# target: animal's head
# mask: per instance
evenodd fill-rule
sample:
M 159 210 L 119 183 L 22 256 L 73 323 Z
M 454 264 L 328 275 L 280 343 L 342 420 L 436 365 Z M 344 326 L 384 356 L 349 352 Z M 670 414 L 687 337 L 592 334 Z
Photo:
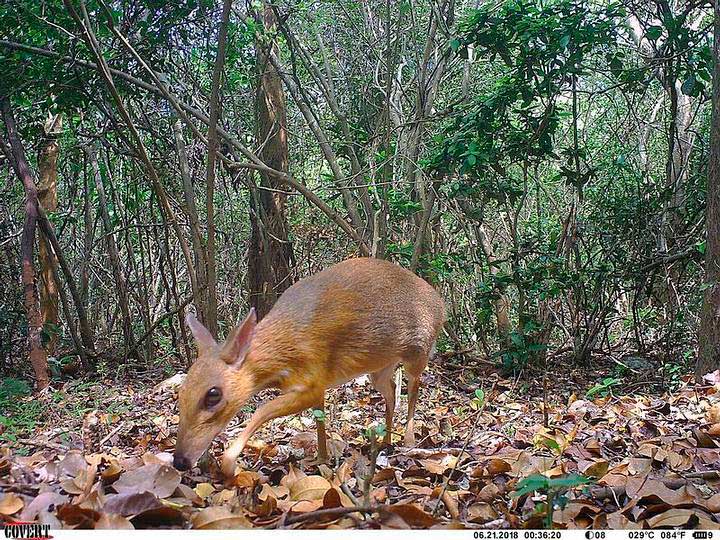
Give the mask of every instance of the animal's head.
M 230 333 L 224 343 L 217 343 L 209 331 L 190 313 L 186 318 L 186 322 L 192 333 L 197 345 L 198 357 L 191 367 L 179 392 L 179 427 L 173 465 L 179 470 L 186 470 L 193 466 L 215 438 L 236 414 L 254 392 L 254 382 L 250 373 L 242 367 L 249 350 L 257 322 L 255 312 L 252 308 L 246 319 Z

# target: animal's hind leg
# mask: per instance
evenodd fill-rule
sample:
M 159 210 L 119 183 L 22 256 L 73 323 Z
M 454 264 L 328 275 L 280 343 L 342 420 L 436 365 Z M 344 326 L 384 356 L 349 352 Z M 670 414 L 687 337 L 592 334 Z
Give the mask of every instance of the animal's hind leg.
M 395 408 L 395 392 L 396 386 L 393 377 L 397 364 L 393 364 L 381 370 L 370 374 L 370 377 L 375 387 L 383 396 L 386 407 L 385 417 L 386 431 L 383 441 L 386 444 L 391 444 L 391 438 L 393 419 Z
M 428 354 L 423 352 L 415 356 L 405 359 L 403 363 L 408 379 L 408 412 L 405 437 L 405 445 L 411 447 L 415 445 L 414 426 L 414 418 L 420 383 L 420 378 L 423 371 L 427 365 L 429 358 Z

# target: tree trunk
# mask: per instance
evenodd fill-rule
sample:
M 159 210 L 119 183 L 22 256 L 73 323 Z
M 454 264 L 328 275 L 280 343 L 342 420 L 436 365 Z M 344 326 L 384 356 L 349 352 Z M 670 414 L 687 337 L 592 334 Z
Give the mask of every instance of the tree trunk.
M 202 303 L 202 295 L 201 290 L 205 289 L 207 267 L 206 263 L 207 255 L 202 239 L 202 232 L 197 211 L 194 188 L 192 182 L 189 163 L 182 131 L 182 122 L 178 119 L 173 125 L 173 130 L 178 156 L 178 161 L 181 174 L 185 204 L 184 208 L 191 231 L 194 260 L 197 274 L 197 279 L 192 291 L 195 303 Z M 180 328 L 186 353 L 186 360 L 188 368 L 192 362 L 186 327 L 184 322 L 185 312 L 184 308 L 179 311 Z M 174 282 L 178 280 L 175 270 L 171 270 Z M 169 240 L 166 236 L 167 251 L 169 252 Z M 169 263 L 171 268 L 173 263 Z
M 214 199 L 218 142 L 218 134 L 217 130 L 221 112 L 220 93 L 225 57 L 228 28 L 232 0 L 224 0 L 217 42 L 217 50 L 213 72 L 210 106 L 209 123 L 207 140 L 206 201 L 207 237 L 206 252 L 205 286 L 203 308 L 201 315 L 201 320 L 206 327 L 213 335 L 217 335 L 217 290 L 216 235 L 214 213 Z
M 118 297 L 122 319 L 122 323 L 125 345 L 129 354 L 139 354 L 134 337 L 128 297 L 127 284 L 122 266 L 110 216 L 108 212 L 108 203 L 96 153 L 88 146 L 85 150 L 94 174 L 100 212 L 106 236 L 106 242 L 108 254 Z
M 714 46 L 713 57 L 714 61 L 713 82 L 712 112 L 707 190 L 706 232 L 706 262 L 705 293 L 699 333 L 699 352 L 695 373 L 696 379 L 700 380 L 704 374 L 720 368 L 720 2 L 716 2 L 714 10 Z
M 85 307 L 81 294 L 75 282 L 74 276 L 69 264 L 61 251 L 59 242 L 56 236 L 52 225 L 41 207 L 38 214 L 38 220 L 43 236 L 47 239 L 48 247 L 53 249 L 52 256 L 49 260 L 53 266 L 52 270 L 55 283 L 59 283 L 58 279 L 57 264 L 61 269 L 75 306 L 80 330 L 80 340 L 84 350 L 77 350 L 85 365 L 88 353 L 94 354 L 94 345 Z M 74 326 L 69 315 L 69 310 L 65 307 L 66 317 L 71 334 L 74 333 Z M 67 304 L 62 287 L 58 286 L 57 290 L 63 303 Z
M 293 249 L 289 240 L 287 220 L 285 212 L 286 196 L 282 191 L 285 187 L 272 176 L 260 172 L 259 188 L 252 189 L 250 201 L 251 236 L 248 264 L 248 284 L 250 305 L 256 308 L 258 317 L 262 318 L 268 312 L 282 292 L 292 284 L 292 269 L 294 265 Z M 288 171 L 288 147 L 285 99 L 280 75 L 269 59 L 269 55 L 277 52 L 277 45 L 275 41 L 269 43 L 256 43 L 258 74 L 256 97 L 256 112 L 257 138 L 261 145 L 260 158 L 270 167 L 284 172 Z M 271 6 L 265 2 L 261 17 L 267 31 L 276 25 L 275 14 Z
M 511 327 L 511 323 L 509 315 L 510 306 L 510 302 L 506 294 L 500 293 L 493 303 L 494 304 L 498 338 L 503 347 L 507 347 L 509 343 L 509 338 Z M 482 222 L 473 222 L 473 232 L 477 243 L 480 247 L 487 262 L 490 274 L 494 277 L 501 271 L 498 265 L 498 259 L 491 241 L 488 237 L 486 229 Z M 460 207 L 469 221 L 473 219 L 469 217 L 472 211 L 472 208 L 469 202 L 463 198 L 459 200 Z
M 426 132 L 427 119 L 432 113 L 439 87 L 444 75 L 447 64 L 447 58 L 443 55 L 435 64 L 431 62 L 432 54 L 437 51 L 438 45 L 436 37 L 439 22 L 437 17 L 442 13 L 447 13 L 443 26 L 453 27 L 455 3 L 452 1 L 443 5 L 438 11 L 438 15 L 432 15 L 418 76 L 418 86 L 415 98 L 415 112 L 413 124 L 410 128 L 407 138 L 398 138 L 399 153 L 404 156 L 404 169 L 405 179 L 408 186 L 413 186 L 413 197 L 423 205 L 424 210 L 422 214 L 415 214 L 415 224 L 418 228 L 416 239 L 420 237 L 421 243 L 415 243 L 412 260 L 418 260 L 428 250 L 425 218 L 427 212 L 432 211 L 435 196 L 432 192 L 428 195 L 429 182 L 419 163 L 421 155 L 421 148 Z M 417 268 L 416 264 L 410 266 L 414 272 Z
M 25 196 L 25 218 L 21 240 L 22 278 L 24 293 L 24 300 L 28 323 L 29 358 L 36 377 L 37 389 L 41 390 L 49 386 L 49 373 L 46 353 L 42 345 L 42 320 L 35 281 L 34 252 L 36 230 L 39 211 L 37 189 L 25 156 L 25 152 L 15 126 L 15 122 L 7 99 L 1 99 L 0 104 L 3 119 L 7 130 L 9 146 L 8 152 L 17 176 L 24 186 Z
M 88 347 L 83 343 L 83 339 L 78 333 L 73 323 L 72 314 L 69 301 L 61 285 L 57 289 L 68 325 L 68 329 L 80 360 L 82 367 L 85 371 L 89 370 L 90 366 L 87 353 L 88 350 L 92 351 L 92 347 Z M 58 239 L 54 238 L 50 223 L 45 215 L 40 213 L 39 220 L 43 236 L 47 239 L 47 250 L 55 246 Z M 51 251 L 48 261 L 52 266 L 50 269 L 54 283 L 59 283 L 58 272 L 58 258 Z M 84 314 L 84 309 L 82 304 L 78 303 L 79 295 L 76 296 L 76 306 L 80 323 L 81 332 L 88 329 L 87 324 L 87 319 L 80 315 L 81 309 Z M 84 320 L 86 325 L 82 327 Z M 61 253 L 57 251 L 54 253 Z
M 685 212 L 686 186 L 690 165 L 690 157 L 694 144 L 695 134 L 692 123 L 694 118 L 692 99 L 680 91 L 680 82 L 671 81 L 666 85 L 670 100 L 670 120 L 668 138 L 668 156 L 666 162 L 666 181 L 665 188 L 672 194 L 664 205 L 659 229 L 658 248 L 661 254 L 670 255 L 677 251 L 677 238 L 683 235 L 686 220 L 684 216 Z M 669 356 L 673 356 L 674 341 L 671 334 L 672 328 L 679 306 L 679 299 L 675 286 L 680 280 L 680 270 L 677 265 L 669 264 L 663 273 L 662 280 L 657 287 L 657 293 L 665 322 L 670 330 L 667 335 L 668 340 L 667 347 Z
M 54 356 L 59 337 L 58 328 L 58 286 L 55 279 L 53 270 L 56 266 L 56 262 L 47 238 L 42 232 L 38 241 L 40 274 L 39 285 L 41 318 L 48 340 L 46 344 L 46 353 L 50 356 Z M 57 136 L 62 130 L 62 116 L 56 115 L 48 119 L 44 128 L 44 136 L 38 154 L 38 167 L 39 171 L 38 196 L 40 205 L 48 212 L 55 212 L 57 208 L 57 162 L 59 151 Z
M 192 245 L 197 277 L 197 282 L 192 292 L 196 303 L 202 304 L 202 291 L 206 286 L 206 277 L 205 273 L 207 268 L 206 262 L 207 254 L 202 239 L 202 232 L 196 206 L 195 196 L 185 144 L 179 119 L 173 125 L 173 131 L 177 150 L 185 203 L 184 210 L 188 218 L 188 222 L 191 232 Z
M 509 342 L 510 329 L 511 325 L 509 315 L 510 302 L 505 294 L 499 294 L 497 298 L 494 300 L 498 337 L 503 346 L 507 346 Z M 499 273 L 499 269 L 497 265 L 497 259 L 492 245 L 486 233 L 484 226 L 481 224 L 476 227 L 476 235 L 487 261 L 490 274 L 494 276 Z

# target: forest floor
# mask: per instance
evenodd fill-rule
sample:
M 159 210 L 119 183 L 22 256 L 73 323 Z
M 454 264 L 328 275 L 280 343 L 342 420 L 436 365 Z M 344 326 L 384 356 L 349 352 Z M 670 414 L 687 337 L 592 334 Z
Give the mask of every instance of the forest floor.
M 635 370 L 600 362 L 594 371 L 570 371 L 559 364 L 543 389 L 543 373 L 526 373 L 515 379 L 502 377 L 494 370 L 467 367 L 479 364 L 457 358 L 433 363 L 424 374 L 416 426 L 417 448 L 399 447 L 407 404 L 404 394 L 395 416 L 399 426 L 391 447 L 378 448 L 367 430 L 383 417 L 384 403 L 365 377 L 329 392 L 327 418 L 332 457 L 328 464 L 317 463 L 314 421 L 311 412 L 276 420 L 255 435 L 232 481 L 223 480 L 214 458 L 201 462 L 201 466 L 181 475 L 170 465 L 178 419 L 175 398 L 177 376 L 164 384 L 73 381 L 58 384 L 41 395 L 23 398 L 13 405 L 10 420 L 28 410 L 39 411 L 36 425 L 2 434 L 4 446 L 0 452 L 0 520 L 41 521 L 55 528 L 242 528 L 246 527 L 283 528 L 549 528 L 548 503 L 552 508 L 552 528 L 719 528 L 720 520 L 720 373 L 708 376 L 704 385 L 694 385 L 676 374 L 672 380 L 660 380 L 656 369 Z M 238 433 L 255 405 L 268 395 L 258 396 L 214 443 L 210 453 L 219 456 L 224 442 Z M 620 367 L 623 373 L 611 378 L 604 375 Z

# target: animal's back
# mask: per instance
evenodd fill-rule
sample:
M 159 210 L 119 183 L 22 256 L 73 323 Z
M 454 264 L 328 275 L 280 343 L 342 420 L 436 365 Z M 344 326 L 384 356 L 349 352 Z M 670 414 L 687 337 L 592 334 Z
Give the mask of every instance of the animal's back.
M 445 320 L 444 302 L 438 293 L 426 282 L 414 274 L 390 262 L 372 258 L 358 258 L 344 261 L 298 282 L 284 292 L 268 315 L 259 324 L 256 337 L 268 347 L 276 350 L 276 354 L 287 358 L 289 368 L 298 367 L 315 371 L 317 375 L 331 380 L 331 384 L 337 384 L 363 373 L 374 372 L 392 363 L 419 355 L 428 355 Z

